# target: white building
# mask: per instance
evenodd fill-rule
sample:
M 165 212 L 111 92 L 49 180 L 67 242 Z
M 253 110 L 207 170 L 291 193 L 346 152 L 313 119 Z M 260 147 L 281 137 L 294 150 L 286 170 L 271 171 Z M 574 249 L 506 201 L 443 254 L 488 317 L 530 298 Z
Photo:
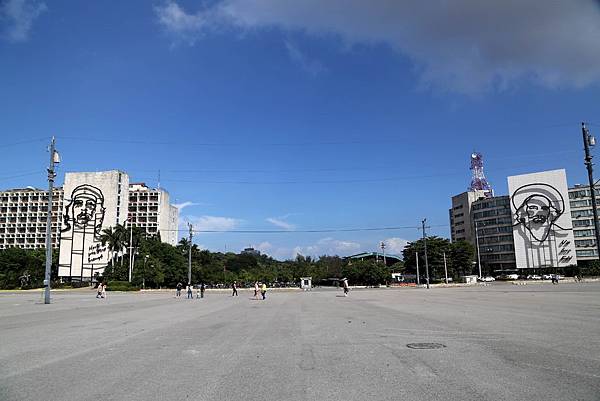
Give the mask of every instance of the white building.
M 60 237 L 59 268 L 59 276 L 82 280 L 92 280 L 96 273 L 101 274 L 109 262 L 110 254 L 107 246 L 102 244 L 100 237 L 103 230 L 118 224 L 124 224 L 127 217 L 127 209 L 129 186 L 129 178 L 126 173 L 116 171 L 80 173 L 66 173 L 64 185 L 64 198 Z
M 530 268 L 563 267 L 577 264 L 577 260 L 569 200 L 565 169 L 528 174 L 508 177 L 509 194 L 510 194 L 516 264 L 517 269 Z
M 169 193 L 162 189 L 153 189 L 148 187 L 143 183 L 132 183 L 129 188 L 129 196 L 128 211 L 130 220 L 133 226 L 143 228 L 148 235 L 153 236 L 160 235 L 161 241 L 173 245 L 177 245 L 178 213 L 178 209 L 170 204 L 170 200 Z
M 48 191 L 29 187 L 21 189 L 13 189 L 0 192 L 0 249 L 15 247 L 27 249 L 46 248 L 46 231 L 48 200 Z M 63 201 L 63 192 L 61 188 L 56 188 L 53 192 L 52 227 L 52 247 L 56 248 L 59 244 L 60 215 Z

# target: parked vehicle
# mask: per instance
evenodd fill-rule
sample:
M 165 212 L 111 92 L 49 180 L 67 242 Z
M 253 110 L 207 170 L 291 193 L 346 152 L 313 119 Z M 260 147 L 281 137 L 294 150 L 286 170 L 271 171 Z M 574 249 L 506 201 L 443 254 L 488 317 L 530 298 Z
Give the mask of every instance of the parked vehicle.
M 481 278 L 480 277 L 479 281 L 486 282 L 491 282 L 495 281 L 495 278 L 490 276 L 485 276 Z
M 507 276 L 506 274 L 506 279 L 509 280 L 516 280 L 520 277 L 519 276 L 518 274 L 508 274 Z
M 545 280 L 550 280 L 554 277 L 553 276 L 552 274 L 544 274 L 543 276 L 542 274 L 542 279 Z
M 541 280 L 542 278 L 541 276 L 537 275 L 528 275 L 527 278 L 529 280 Z

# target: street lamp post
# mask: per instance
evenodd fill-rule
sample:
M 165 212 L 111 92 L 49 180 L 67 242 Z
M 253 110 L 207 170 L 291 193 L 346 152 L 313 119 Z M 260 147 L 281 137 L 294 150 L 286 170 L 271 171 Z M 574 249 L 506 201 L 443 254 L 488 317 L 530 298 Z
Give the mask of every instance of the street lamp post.
M 423 219 L 422 222 L 423 237 L 424 245 L 425 262 L 426 272 L 426 286 L 428 290 L 430 287 L 430 281 L 428 265 L 427 243 L 425 228 L 426 219 Z
M 145 273 L 146 263 L 149 257 L 149 255 L 145 255 L 143 269 L 142 286 L 143 289 L 145 289 Z
M 52 136 L 50 147 L 50 161 L 48 171 L 48 181 L 49 185 L 48 196 L 48 203 L 46 225 L 46 258 L 45 269 L 44 284 L 45 288 L 44 293 L 44 304 L 50 304 L 51 276 L 52 254 L 52 219 L 53 197 L 53 190 L 54 180 L 56 176 L 54 169 L 55 164 L 60 163 L 60 158 L 58 153 L 55 149 L 55 138 Z
M 478 230 L 478 226 L 477 221 L 475 221 L 475 225 L 476 243 L 478 264 L 479 276 L 480 280 L 482 277 L 481 265 L 480 254 L 479 243 Z

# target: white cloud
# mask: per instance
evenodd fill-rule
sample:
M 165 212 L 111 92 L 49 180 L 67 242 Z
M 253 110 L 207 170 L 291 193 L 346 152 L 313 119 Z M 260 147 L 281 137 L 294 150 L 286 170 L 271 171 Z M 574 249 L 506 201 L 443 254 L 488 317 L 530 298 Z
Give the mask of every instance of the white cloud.
M 272 244 L 267 241 L 265 241 L 261 243 L 258 245 L 254 248 L 264 253 L 271 249 L 272 248 Z
M 223 0 L 204 10 L 189 14 L 172 1 L 156 9 L 161 24 L 167 31 L 192 44 L 207 32 L 213 32 L 221 27 L 232 27 L 242 30 L 277 29 L 290 32 L 299 32 L 315 37 L 335 37 L 341 40 L 345 48 L 358 44 L 366 45 L 383 44 L 411 60 L 422 85 L 462 93 L 475 94 L 492 89 L 501 90 L 522 80 L 532 81 L 544 87 L 583 87 L 600 82 L 600 24 L 600 6 L 596 0 L 507 0 L 495 2 L 467 0 L 370 0 Z M 288 48 L 291 56 L 301 59 L 301 55 Z
M 27 40 L 35 20 L 48 9 L 45 3 L 32 0 L 6 0 L 3 4 L 0 1 L 0 22 L 4 22 L 4 34 L 9 41 L 16 42 L 23 42 Z
M 289 41 L 285 41 L 285 45 L 289 56 L 292 61 L 302 69 L 311 75 L 315 76 L 325 71 L 324 67 L 320 61 L 310 58 L 296 46 Z
M 230 217 L 212 216 L 205 215 L 203 216 L 186 216 L 182 218 L 181 226 L 187 229 L 187 224 L 188 222 L 192 223 L 194 231 L 199 231 L 200 233 L 203 231 L 223 231 L 232 230 L 238 227 L 242 222 L 242 220 Z
M 401 256 L 404 249 L 409 242 L 408 240 L 396 237 L 392 237 L 392 238 L 385 239 L 384 242 L 386 246 L 386 253 L 394 254 L 399 255 Z
M 270 217 L 266 219 L 266 221 L 272 224 L 285 230 L 290 230 L 290 231 L 295 229 L 295 225 L 292 224 L 285 221 L 280 217 L 278 218 Z
M 187 201 L 182 203 L 177 204 L 173 204 L 173 206 L 180 210 L 180 211 L 185 208 L 191 206 L 196 206 L 201 204 L 193 202 Z

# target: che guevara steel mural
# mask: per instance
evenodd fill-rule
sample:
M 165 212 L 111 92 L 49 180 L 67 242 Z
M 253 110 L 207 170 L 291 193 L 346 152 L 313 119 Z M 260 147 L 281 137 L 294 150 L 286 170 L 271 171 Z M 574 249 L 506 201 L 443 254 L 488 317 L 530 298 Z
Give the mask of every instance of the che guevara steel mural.
M 59 275 L 63 276 L 78 277 L 83 280 L 93 278 L 95 273 L 101 273 L 107 264 L 107 249 L 100 239 L 106 209 L 104 205 L 105 199 L 101 190 L 95 186 L 85 184 L 74 187 L 62 216 L 62 225 L 60 243 Z

